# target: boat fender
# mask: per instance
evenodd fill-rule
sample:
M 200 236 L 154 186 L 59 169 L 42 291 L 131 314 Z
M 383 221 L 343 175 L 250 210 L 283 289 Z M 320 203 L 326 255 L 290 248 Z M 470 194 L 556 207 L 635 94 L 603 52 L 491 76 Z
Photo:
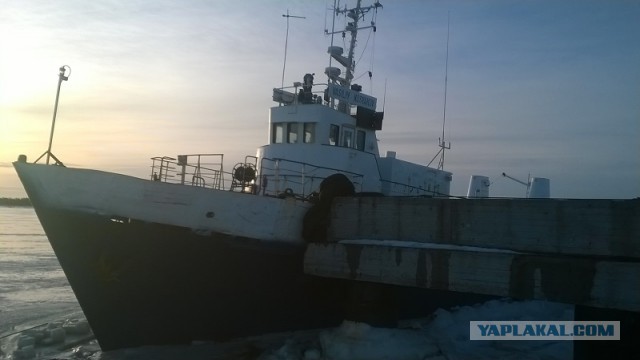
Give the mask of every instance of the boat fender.
M 351 196 L 355 196 L 355 189 L 353 184 L 348 177 L 339 173 L 331 175 L 323 180 L 320 185 L 320 189 L 317 203 L 308 210 L 303 219 L 303 230 L 302 235 L 305 240 L 311 242 L 326 241 L 327 231 L 330 224 L 330 211 L 332 202 L 335 197 Z
M 303 224 L 302 235 L 304 240 L 308 242 L 322 242 L 326 241 L 327 230 L 329 225 L 329 219 L 330 203 L 318 202 L 308 209 L 303 218 Z
M 335 197 L 344 196 L 354 196 L 355 190 L 353 183 L 349 179 L 348 177 L 341 173 L 337 173 L 329 176 L 322 181 L 320 185 L 320 202 L 325 201 L 330 203 Z

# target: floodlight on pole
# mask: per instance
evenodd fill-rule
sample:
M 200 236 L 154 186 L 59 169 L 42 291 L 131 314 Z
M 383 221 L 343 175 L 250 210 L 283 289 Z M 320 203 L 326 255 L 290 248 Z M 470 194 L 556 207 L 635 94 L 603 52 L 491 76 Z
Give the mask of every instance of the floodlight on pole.
M 56 165 L 63 165 L 51 152 L 54 131 L 57 113 L 60 91 L 62 82 L 68 80 L 71 73 L 71 69 L 69 65 L 64 65 L 59 68 L 59 77 L 56 96 L 55 102 L 52 122 L 48 147 L 47 151 L 40 156 L 36 161 L 36 162 L 46 154 L 46 162 L 48 165 L 51 157 L 56 161 Z

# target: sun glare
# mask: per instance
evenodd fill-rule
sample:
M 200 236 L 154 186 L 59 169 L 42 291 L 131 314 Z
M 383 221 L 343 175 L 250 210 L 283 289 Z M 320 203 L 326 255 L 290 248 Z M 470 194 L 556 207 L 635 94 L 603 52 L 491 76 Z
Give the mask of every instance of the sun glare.
M 57 69 L 60 65 L 57 52 L 51 52 L 52 44 L 51 36 L 46 33 L 44 29 L 28 25 L 11 27 L 0 24 L 0 44 L 2 44 L 2 56 L 0 56 L 0 159 L 3 163 L 15 160 L 18 154 L 26 154 L 30 157 L 36 156 L 46 149 L 47 136 L 53 107 Z
M 52 60 L 38 50 L 40 38 L 36 31 L 21 31 L 19 37 L 9 29 L 0 27 L 0 44 L 2 44 L 2 56 L 0 56 L 0 105 L 4 108 L 15 108 L 28 103 L 42 96 L 45 89 L 42 85 L 55 76 L 48 65 Z

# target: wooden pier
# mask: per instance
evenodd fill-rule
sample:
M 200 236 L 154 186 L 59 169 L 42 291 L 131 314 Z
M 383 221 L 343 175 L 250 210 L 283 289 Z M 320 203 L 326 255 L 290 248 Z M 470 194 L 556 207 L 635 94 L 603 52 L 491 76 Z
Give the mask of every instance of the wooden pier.
M 338 198 L 332 206 L 327 242 L 308 244 L 304 265 L 306 274 L 324 277 L 526 299 L 541 299 L 600 308 L 640 312 L 640 200 L 480 199 L 452 199 L 373 197 Z

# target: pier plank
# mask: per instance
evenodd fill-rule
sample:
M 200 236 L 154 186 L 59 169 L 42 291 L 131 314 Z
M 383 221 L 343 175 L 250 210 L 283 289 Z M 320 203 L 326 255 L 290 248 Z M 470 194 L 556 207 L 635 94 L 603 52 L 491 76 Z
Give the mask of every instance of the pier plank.
M 304 265 L 305 273 L 317 276 L 453 291 L 474 293 L 525 299 L 537 299 L 640 312 L 640 288 L 636 285 L 640 276 L 640 263 L 558 255 L 544 255 L 496 249 L 488 249 L 463 246 L 395 241 L 357 240 L 346 240 L 332 243 L 313 243 L 308 245 Z
M 379 197 L 361 197 L 357 198 L 339 198 L 334 203 L 331 215 L 331 225 L 328 232 L 330 242 L 351 239 L 399 240 L 417 242 L 424 242 L 485 247 L 537 253 L 603 256 L 640 259 L 640 199 L 626 200 L 575 200 L 553 199 L 455 199 Z

